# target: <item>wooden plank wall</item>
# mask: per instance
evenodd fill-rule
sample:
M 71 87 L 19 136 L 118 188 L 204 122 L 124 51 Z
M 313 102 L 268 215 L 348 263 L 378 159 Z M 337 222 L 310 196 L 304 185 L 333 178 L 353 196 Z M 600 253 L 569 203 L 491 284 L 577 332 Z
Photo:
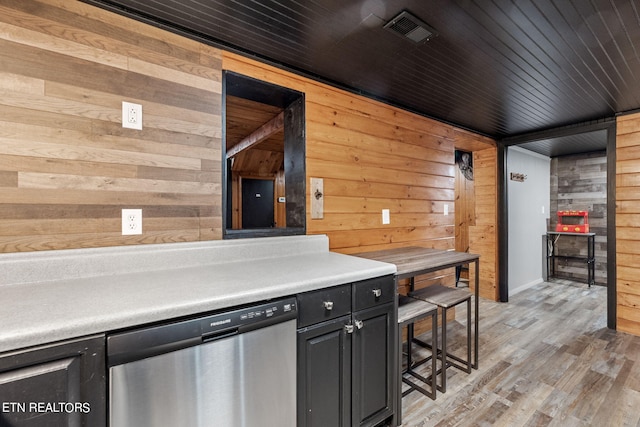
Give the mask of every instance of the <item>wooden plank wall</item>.
M 640 336 L 640 160 L 640 114 L 632 114 L 618 117 L 617 122 L 616 153 L 616 259 L 617 281 L 617 329 Z
M 469 226 L 475 225 L 475 198 L 474 181 L 466 178 L 457 163 L 455 168 L 455 207 L 454 211 L 455 219 L 455 250 L 462 252 L 469 252 Z M 468 269 L 461 269 L 460 276 L 461 283 L 469 279 Z
M 234 54 L 223 52 L 223 69 L 228 70 L 304 92 L 306 103 L 306 166 L 307 182 L 312 177 L 324 179 L 324 218 L 318 220 L 310 218 L 310 195 L 307 194 L 307 229 L 309 234 L 325 234 L 329 236 L 331 249 L 338 252 L 350 253 L 413 245 L 443 249 L 453 249 L 455 244 L 454 223 L 454 179 L 455 175 L 454 148 L 493 153 L 495 166 L 496 149 L 493 141 L 433 120 L 322 84 Z M 492 161 L 479 156 L 481 183 L 492 185 L 491 194 L 495 194 L 495 171 L 482 165 Z M 444 274 L 426 277 L 419 286 L 438 281 L 453 283 L 453 270 Z M 481 216 L 488 213 L 488 217 L 479 219 L 479 224 L 491 224 L 495 233 L 496 218 L 494 209 L 485 209 Z M 382 225 L 381 209 L 390 209 L 390 225 Z M 495 239 L 482 236 L 476 240 L 488 248 L 488 239 L 495 243 Z M 485 283 L 494 291 L 494 276 Z M 448 205 L 449 215 L 444 215 L 444 205 Z M 494 255 L 487 262 L 496 262 Z
M 497 250 L 498 246 L 497 223 L 497 198 L 496 194 L 497 172 L 497 151 L 494 147 L 474 151 L 474 180 L 476 201 L 475 205 L 476 213 L 476 224 L 469 227 L 469 238 L 470 252 L 480 254 L 480 295 L 485 298 L 498 300 L 499 296 L 498 281 L 498 263 Z M 470 269 L 470 284 L 476 283 L 474 271 Z
M 347 253 L 410 245 L 449 249 L 454 248 L 454 149 L 493 154 L 495 164 L 495 141 L 229 53 L 184 38 L 79 2 L 60 0 L 3 1 L 0 12 L 0 251 L 6 252 L 216 239 L 221 238 L 221 68 L 228 69 L 306 93 L 307 136 L 307 177 L 324 177 L 325 219 L 306 221 L 309 234 L 329 234 L 332 250 Z M 477 211 L 478 230 L 469 250 L 482 253 L 483 273 L 496 271 L 490 243 L 494 236 L 484 236 L 484 230 L 495 233 L 495 212 L 486 207 Z M 121 237 L 120 212 L 121 208 L 143 208 L 143 235 Z M 138 131 L 120 127 L 122 100 L 143 104 L 144 130 Z M 495 195 L 495 172 L 481 163 L 491 163 L 488 154 L 476 159 L 476 182 L 485 182 Z M 391 210 L 391 225 L 381 225 L 381 209 Z M 453 271 L 442 276 L 425 278 L 425 282 L 453 280 Z M 481 279 L 493 291 L 494 276 Z M 449 216 L 443 215 L 445 203 L 449 208 Z
M 466 178 L 458 166 L 456 164 L 455 171 L 455 250 L 465 252 L 469 251 L 469 226 L 475 225 L 475 196 L 474 181 Z
M 0 11 L 0 252 L 7 252 L 165 242 L 189 241 L 221 238 L 221 58 L 218 50 L 76 1 L 56 0 L 2 1 Z M 121 208 L 143 208 L 143 234 L 139 236 L 121 236 Z M 123 100 L 142 104 L 144 129 L 140 131 L 121 128 L 121 104 Z
M 595 242 L 595 282 L 606 287 L 607 281 L 607 159 L 606 152 L 596 152 L 567 156 L 556 157 L 551 159 L 551 173 L 550 230 L 555 230 L 557 222 L 557 211 L 564 210 L 586 210 L 589 214 L 589 223 L 590 231 L 596 233 Z M 586 282 L 588 278 L 586 263 L 581 260 L 562 259 L 557 261 L 556 268 L 558 275 Z M 564 236 L 558 240 L 558 254 L 573 256 L 587 256 L 587 241 L 586 237 Z

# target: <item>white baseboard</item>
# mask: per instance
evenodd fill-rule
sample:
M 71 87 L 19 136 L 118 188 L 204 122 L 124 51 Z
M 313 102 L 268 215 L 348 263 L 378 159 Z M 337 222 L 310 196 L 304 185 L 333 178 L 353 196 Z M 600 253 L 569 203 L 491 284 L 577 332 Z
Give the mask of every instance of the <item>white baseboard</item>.
M 515 288 L 509 288 L 509 296 L 511 296 L 530 288 L 540 283 L 543 283 L 543 280 L 544 279 L 540 278 L 533 281 L 519 286 Z

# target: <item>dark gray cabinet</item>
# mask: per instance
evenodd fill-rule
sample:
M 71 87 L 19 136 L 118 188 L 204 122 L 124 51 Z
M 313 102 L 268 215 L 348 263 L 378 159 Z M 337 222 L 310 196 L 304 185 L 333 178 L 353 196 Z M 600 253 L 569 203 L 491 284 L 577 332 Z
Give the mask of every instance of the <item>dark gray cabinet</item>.
M 298 426 L 325 426 L 348 427 L 351 423 L 350 401 L 351 391 L 351 345 L 352 335 L 347 333 L 347 328 L 351 323 L 351 316 L 347 315 L 298 330 Z
M 375 308 L 353 313 L 354 323 L 365 325 L 360 329 L 355 331 L 352 348 L 352 426 L 375 426 L 395 413 L 392 405 L 394 388 L 391 367 L 395 365 L 394 360 L 393 343 L 395 339 L 394 316 L 393 304 L 386 304 Z
M 395 363 L 395 284 L 392 275 L 298 295 L 299 318 L 298 341 L 298 427 L 321 427 L 378 426 L 393 417 L 395 400 L 393 375 Z
M 93 427 L 106 426 L 106 397 L 104 335 L 61 343 L 36 347 L 28 350 L 12 352 L 0 355 L 0 427 L 47 427 L 80 426 Z

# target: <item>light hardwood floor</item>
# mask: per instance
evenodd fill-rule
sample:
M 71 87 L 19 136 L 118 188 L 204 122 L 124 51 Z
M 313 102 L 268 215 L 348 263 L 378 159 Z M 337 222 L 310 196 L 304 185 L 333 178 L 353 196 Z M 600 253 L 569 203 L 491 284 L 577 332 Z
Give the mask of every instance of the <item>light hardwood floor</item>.
M 509 303 L 498 303 L 486 300 L 480 300 L 480 352 L 479 369 L 469 374 L 449 368 L 446 394 L 439 393 L 435 402 L 414 391 L 403 399 L 403 426 L 503 426 L 507 427 L 524 426 L 640 426 L 640 338 L 606 328 L 606 288 L 599 286 L 588 287 L 584 283 L 561 282 L 542 283 L 511 297 Z M 449 343 L 464 343 L 465 310 L 458 310 L 456 322 L 451 322 Z

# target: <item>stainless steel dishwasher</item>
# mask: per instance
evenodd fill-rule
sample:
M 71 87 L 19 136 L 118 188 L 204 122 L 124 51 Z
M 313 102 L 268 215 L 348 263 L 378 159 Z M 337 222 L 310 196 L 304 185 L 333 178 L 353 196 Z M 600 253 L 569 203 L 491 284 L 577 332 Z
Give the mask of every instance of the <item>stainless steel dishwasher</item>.
M 156 427 L 160 426 L 213 427 L 296 426 L 296 325 L 297 307 L 295 298 L 287 298 L 223 312 L 218 314 L 112 334 L 107 337 L 107 359 L 109 370 L 109 425 L 113 427 Z

